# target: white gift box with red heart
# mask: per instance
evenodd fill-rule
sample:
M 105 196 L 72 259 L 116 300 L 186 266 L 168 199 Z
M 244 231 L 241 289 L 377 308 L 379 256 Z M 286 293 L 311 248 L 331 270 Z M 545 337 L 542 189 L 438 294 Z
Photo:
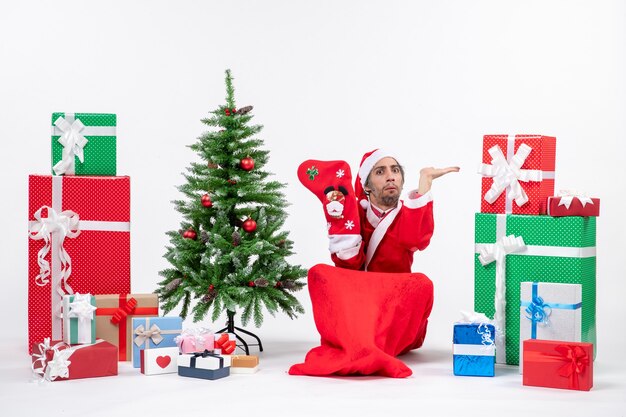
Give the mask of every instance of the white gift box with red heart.
M 173 373 L 177 373 L 178 368 L 177 363 L 179 352 L 178 347 L 167 347 L 163 348 L 155 348 L 143 350 L 140 351 L 140 368 L 142 374 L 149 375 L 153 375 Z

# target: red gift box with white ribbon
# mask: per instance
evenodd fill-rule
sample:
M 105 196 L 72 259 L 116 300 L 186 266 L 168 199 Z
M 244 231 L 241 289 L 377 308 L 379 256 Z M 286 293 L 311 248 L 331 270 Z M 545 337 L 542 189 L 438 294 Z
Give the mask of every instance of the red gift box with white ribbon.
M 130 292 L 130 177 L 95 177 L 30 175 L 29 180 L 29 249 L 28 308 L 29 348 L 50 335 L 54 341 L 62 339 L 62 299 L 64 294 L 82 293 L 101 294 L 125 294 Z
M 546 213 L 546 199 L 554 194 L 556 138 L 542 135 L 485 135 L 483 139 L 483 163 L 479 166 L 478 173 L 482 175 L 481 213 L 497 213 L 537 215 Z
M 598 217 L 600 209 L 600 199 L 596 198 L 591 198 L 574 191 L 562 191 L 556 196 L 547 197 L 547 214 L 553 217 L 578 216 L 586 217 L 591 216 Z
M 523 342 L 523 385 L 589 391 L 593 385 L 593 344 L 577 342 L 528 339 Z
M 32 346 L 32 369 L 36 377 L 42 381 L 52 381 L 98 377 L 113 376 L 118 375 L 118 348 L 100 338 L 94 344 L 76 345 L 70 345 L 60 341 L 51 341 L 48 337 L 41 343 L 37 343 Z

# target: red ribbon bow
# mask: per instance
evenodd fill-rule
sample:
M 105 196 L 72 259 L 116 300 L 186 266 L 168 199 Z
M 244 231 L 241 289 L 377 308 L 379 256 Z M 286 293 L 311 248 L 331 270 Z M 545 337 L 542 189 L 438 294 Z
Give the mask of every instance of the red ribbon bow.
M 561 355 L 560 359 L 566 362 L 559 370 L 559 375 L 563 377 L 570 378 L 570 384 L 575 389 L 579 389 L 579 377 L 585 370 L 589 363 L 589 357 L 582 347 L 571 345 L 559 345 L 554 349 Z
M 234 340 L 230 340 L 229 334 L 225 333 L 218 338 L 220 339 L 215 340 L 215 349 L 221 349 L 223 354 L 229 354 L 233 352 L 236 348 L 236 343 Z
M 117 309 L 117 310 L 112 316 L 110 320 L 113 324 L 117 324 L 126 319 L 126 317 L 134 311 L 137 305 L 136 299 L 131 297 L 132 298 L 128 299 L 125 306 Z

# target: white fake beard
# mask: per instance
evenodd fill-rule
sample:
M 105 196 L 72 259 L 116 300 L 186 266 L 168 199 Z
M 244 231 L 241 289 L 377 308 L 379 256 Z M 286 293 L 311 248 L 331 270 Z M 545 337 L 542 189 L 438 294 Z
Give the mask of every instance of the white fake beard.
M 331 217 L 336 218 L 341 218 L 343 212 L 344 206 L 340 202 L 336 201 L 332 201 L 326 205 L 326 208 L 327 212 Z

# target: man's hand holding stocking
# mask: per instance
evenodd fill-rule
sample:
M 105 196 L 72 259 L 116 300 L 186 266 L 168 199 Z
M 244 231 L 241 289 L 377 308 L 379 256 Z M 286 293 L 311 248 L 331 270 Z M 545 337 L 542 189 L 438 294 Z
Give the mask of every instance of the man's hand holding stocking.
M 359 251 L 361 240 L 359 214 L 357 208 L 357 201 L 353 190 L 351 173 L 349 165 L 344 161 L 329 161 L 307 160 L 298 167 L 298 177 L 301 183 L 314 194 L 322 203 L 327 223 L 329 239 L 329 249 L 331 253 L 337 253 L 341 258 L 354 256 Z

